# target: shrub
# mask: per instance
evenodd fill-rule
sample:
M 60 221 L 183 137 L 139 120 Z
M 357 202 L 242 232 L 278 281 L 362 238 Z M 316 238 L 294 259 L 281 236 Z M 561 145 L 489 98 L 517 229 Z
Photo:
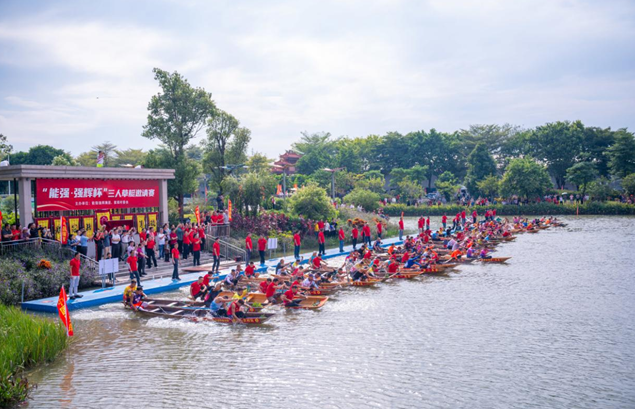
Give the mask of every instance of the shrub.
M 302 188 L 289 199 L 289 207 L 296 215 L 315 220 L 321 220 L 330 219 L 335 216 L 335 210 L 328 195 L 327 195 L 325 190 L 314 184 L 309 184 Z
M 346 203 L 351 203 L 357 206 L 361 206 L 364 210 L 369 211 L 374 211 L 379 208 L 380 195 L 372 191 L 359 188 L 355 188 L 355 189 L 343 198 Z
M 633 174 L 628 175 L 622 179 L 622 186 L 627 193 L 630 194 L 635 194 L 635 173 L 631 173 Z

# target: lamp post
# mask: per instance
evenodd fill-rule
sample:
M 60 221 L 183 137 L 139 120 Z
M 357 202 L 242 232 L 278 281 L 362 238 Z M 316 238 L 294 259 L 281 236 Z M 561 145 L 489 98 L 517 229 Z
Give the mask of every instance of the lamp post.
M 332 199 L 335 199 L 335 173 L 340 170 L 344 169 L 344 167 L 342 167 L 333 169 L 328 168 L 324 168 L 323 170 L 331 173 L 332 177 L 331 186 Z

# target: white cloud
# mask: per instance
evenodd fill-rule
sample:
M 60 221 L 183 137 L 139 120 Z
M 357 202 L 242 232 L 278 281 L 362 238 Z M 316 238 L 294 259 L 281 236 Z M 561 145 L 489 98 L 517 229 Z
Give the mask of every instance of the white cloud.
M 620 127 L 632 125 L 634 38 L 633 5 L 625 1 L 516 1 L 490 0 L 476 2 L 464 0 L 390 1 L 240 2 L 219 4 L 191 1 L 184 5 L 168 1 L 157 4 L 156 14 L 148 17 L 145 10 L 128 10 L 126 20 L 115 14 L 72 19 L 47 11 L 41 16 L 26 17 L 14 16 L 0 24 L 0 67 L 18 76 L 21 69 L 37 73 L 34 85 L 11 89 L 11 79 L 0 79 L 0 124 L 4 133 L 27 143 L 51 138 L 62 147 L 78 153 L 105 138 L 122 146 L 147 147 L 154 144 L 140 137 L 150 96 L 159 91 L 150 70 L 156 66 L 170 71 L 178 70 L 194 85 L 206 88 L 221 108 L 233 114 L 253 132 L 252 148 L 273 155 L 286 149 L 305 130 L 359 136 L 434 127 L 448 132 L 474 123 L 509 122 L 532 126 L 556 119 L 581 119 L 591 125 Z M 173 20 L 155 21 L 157 15 L 174 16 Z

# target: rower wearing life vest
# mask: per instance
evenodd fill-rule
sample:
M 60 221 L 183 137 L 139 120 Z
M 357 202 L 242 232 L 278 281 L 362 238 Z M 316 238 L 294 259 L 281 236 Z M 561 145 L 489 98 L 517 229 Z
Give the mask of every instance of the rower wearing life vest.
M 136 310 L 142 306 L 143 302 L 143 300 L 146 296 L 143 291 L 143 287 L 139 286 L 137 287 L 136 287 L 135 291 L 132 297 L 131 308 L 134 310 Z

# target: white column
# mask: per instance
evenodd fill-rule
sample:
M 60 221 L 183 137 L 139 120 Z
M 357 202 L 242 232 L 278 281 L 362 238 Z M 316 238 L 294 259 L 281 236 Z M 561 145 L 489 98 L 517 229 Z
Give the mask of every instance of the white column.
M 168 222 L 168 191 L 167 180 L 164 179 L 159 181 L 159 214 L 158 218 L 159 222 L 159 227 Z
M 22 227 L 27 227 L 29 223 L 33 222 L 33 217 L 31 203 L 32 190 L 31 189 L 31 179 L 27 178 L 19 178 L 18 181 L 18 189 L 19 195 L 18 204 L 18 208 L 20 223 Z

